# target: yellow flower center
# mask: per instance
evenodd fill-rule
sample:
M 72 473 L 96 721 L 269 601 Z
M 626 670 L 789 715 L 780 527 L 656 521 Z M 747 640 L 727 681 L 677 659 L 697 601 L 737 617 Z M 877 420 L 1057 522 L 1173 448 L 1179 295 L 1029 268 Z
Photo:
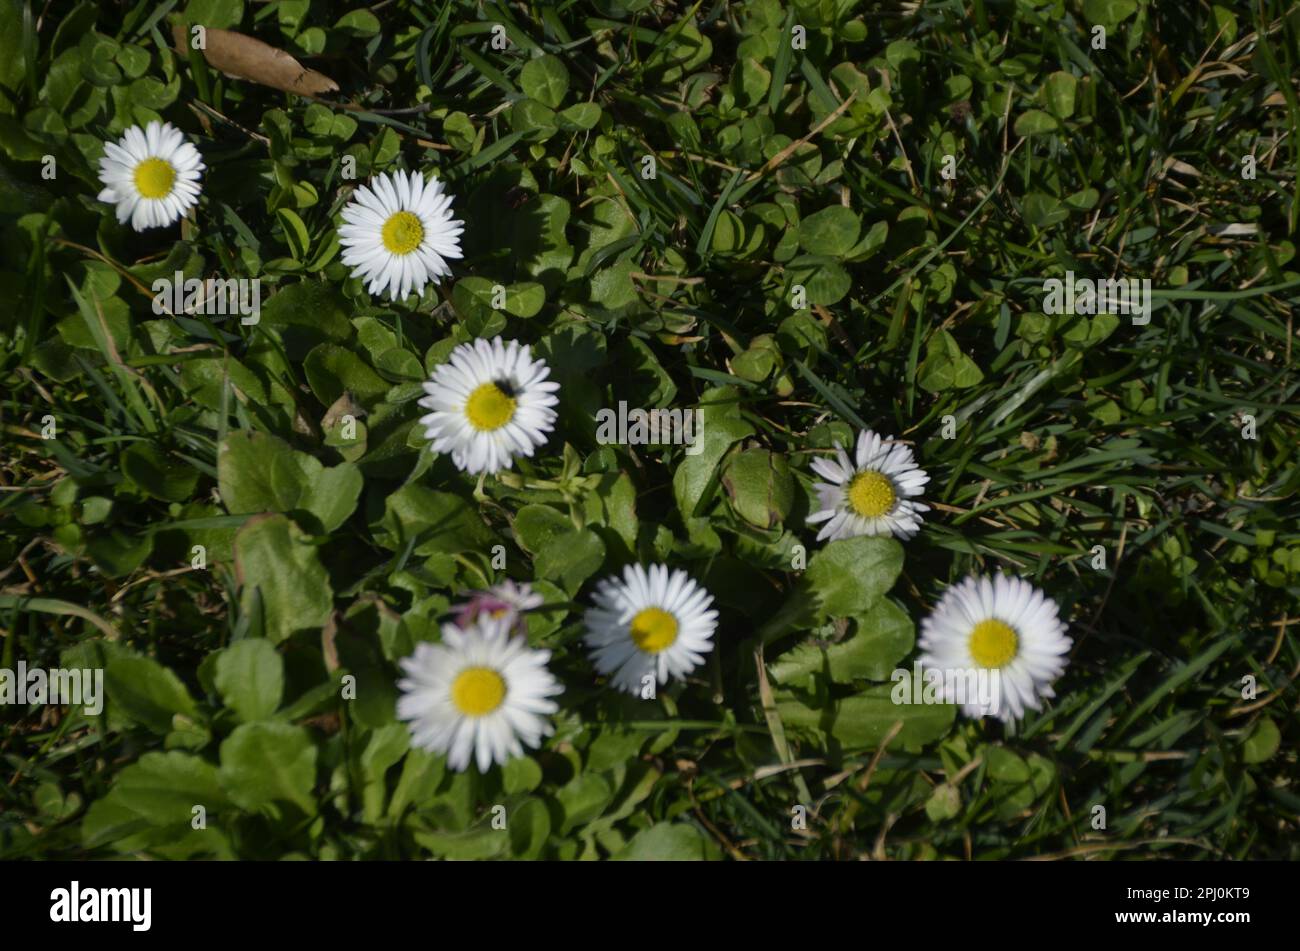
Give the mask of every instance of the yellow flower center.
M 865 518 L 876 518 L 887 514 L 895 507 L 896 495 L 892 481 L 880 472 L 872 471 L 863 471 L 854 477 L 847 491 L 848 502 L 855 513 Z
M 1016 631 L 1004 622 L 994 619 L 990 619 L 981 622 L 974 627 L 970 636 L 969 646 L 973 659 L 984 668 L 1000 668 L 1012 660 L 1018 653 L 1018 637 Z
M 661 609 L 652 607 L 643 609 L 634 616 L 630 625 L 630 634 L 637 647 L 644 652 L 654 654 L 661 652 L 673 644 L 678 636 L 678 624 L 673 615 Z
M 171 164 L 161 158 L 151 157 L 140 162 L 136 167 L 134 173 L 135 186 L 142 197 L 149 199 L 160 199 L 166 197 L 170 192 L 176 176 L 175 170 Z
M 411 253 L 420 246 L 424 238 L 424 228 L 419 218 L 410 211 L 399 211 L 391 216 L 385 223 L 382 230 L 382 241 L 386 249 L 393 254 L 404 255 Z
M 481 667 L 471 667 L 464 670 L 457 675 L 451 686 L 451 694 L 453 702 L 460 712 L 468 716 L 479 717 L 491 713 L 501 705 L 506 695 L 506 683 L 499 673 L 491 668 Z
M 490 382 L 479 385 L 470 395 L 465 405 L 465 415 L 472 426 L 478 431 L 493 431 L 505 425 L 513 418 L 516 407 L 516 400 L 495 383 Z

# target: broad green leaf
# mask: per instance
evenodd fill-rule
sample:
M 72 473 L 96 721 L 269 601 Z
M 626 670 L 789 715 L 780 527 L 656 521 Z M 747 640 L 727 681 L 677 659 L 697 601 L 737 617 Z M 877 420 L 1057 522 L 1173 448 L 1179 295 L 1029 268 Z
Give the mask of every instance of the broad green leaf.
M 1059 223 L 1067 219 L 1069 215 L 1068 209 L 1064 207 L 1060 201 L 1054 197 L 1040 192 L 1032 192 L 1023 199 L 1022 209 L 1024 218 L 1027 223 L 1036 228 L 1046 228 Z
M 303 368 L 311 388 L 323 406 L 329 407 L 345 392 L 351 393 L 354 398 L 368 406 L 379 400 L 388 392 L 390 385 L 357 355 L 351 351 L 330 343 L 324 343 L 315 347 L 307 354 Z
M 152 828 L 152 824 L 138 813 L 126 807 L 111 794 L 92 802 L 81 824 L 81 838 L 83 846 L 88 849 L 98 848 L 128 839 Z
M 1090 210 L 1095 207 L 1100 197 L 1100 192 L 1095 188 L 1088 187 L 1068 196 L 1064 200 L 1064 204 L 1074 210 Z
M 328 577 L 319 560 L 316 548 L 296 525 L 280 514 L 252 518 L 237 534 L 234 547 L 236 575 L 241 585 L 241 610 L 248 611 L 261 607 L 264 634 L 273 643 L 279 643 L 298 631 L 316 632 L 324 625 L 333 607 L 333 595 Z
M 732 456 L 726 466 L 722 482 L 731 500 L 733 509 L 745 520 L 761 528 L 770 528 L 784 521 L 790 510 L 794 496 L 794 480 L 785 456 L 762 449 L 749 449 Z
M 122 649 L 115 649 L 109 654 L 105 668 L 105 688 L 110 702 L 117 712 L 161 735 L 171 731 L 173 716 L 178 713 L 193 718 L 198 716 L 194 702 L 184 684 L 171 670 L 148 658 L 130 653 Z
M 961 798 L 959 790 L 948 782 L 936 785 L 926 803 L 925 810 L 927 815 L 933 822 L 942 822 L 956 817 L 961 812 Z
M 489 859 L 502 854 L 510 844 L 509 817 L 507 812 L 507 830 L 494 829 L 487 824 L 462 832 L 448 832 L 433 830 L 414 831 L 413 837 L 417 843 L 434 854 L 448 859 L 466 861 Z
M 684 455 L 673 475 L 673 489 L 679 510 L 684 518 L 692 517 L 706 490 L 715 475 L 719 462 L 734 443 L 752 434 L 753 427 L 739 417 L 739 406 L 736 389 L 728 387 L 708 391 L 702 398 L 700 404 L 701 413 L 696 442 L 691 448 L 692 454 Z
M 598 771 L 616 769 L 634 759 L 647 740 L 647 733 L 635 730 L 625 730 L 607 725 L 601 729 L 589 748 L 587 756 L 587 770 Z
M 410 731 L 406 724 L 393 721 L 372 731 L 368 742 L 359 759 L 363 781 L 362 790 L 363 818 L 369 823 L 377 822 L 384 814 L 388 786 L 386 777 L 388 770 L 402 759 L 410 748 Z
M 109 796 L 118 803 L 155 825 L 190 823 L 194 815 L 193 806 L 202 806 L 209 815 L 229 805 L 229 801 L 219 784 L 216 767 L 197 756 L 179 752 L 147 752 L 135 763 L 124 768 L 118 775 Z
M 293 211 L 287 208 L 279 208 L 275 212 L 294 260 L 306 261 L 310 247 L 310 239 L 306 226 L 300 217 Z
M 1221 5 L 1212 6 L 1212 14 L 1214 18 L 1214 32 L 1219 38 L 1219 42 L 1225 46 L 1230 46 L 1236 41 L 1238 34 L 1238 23 L 1237 18 L 1231 10 Z
M 1112 29 L 1137 11 L 1137 6 L 1136 0 L 1084 0 L 1083 7 L 1084 15 L 1090 23 L 1105 26 L 1108 30 Z
M 636 510 L 637 490 L 631 478 L 624 472 L 607 472 L 586 496 L 584 502 L 584 513 L 588 526 L 599 526 L 614 532 L 622 541 L 630 554 L 635 548 L 640 525 Z M 611 540 L 608 533 L 601 533 L 607 543 Z
M 208 28 L 227 29 L 238 29 L 243 16 L 243 0 L 189 0 L 184 9 L 185 22 L 192 24 L 200 24 Z
M 778 365 L 779 352 L 767 346 L 752 346 L 730 360 L 731 371 L 738 377 L 756 383 L 765 380 Z
M 300 360 L 315 346 L 322 343 L 346 343 L 355 332 L 348 318 L 348 305 L 337 289 L 329 284 L 312 280 L 304 280 L 284 287 L 261 303 L 259 325 L 263 329 L 273 329 L 279 334 L 289 359 Z
M 79 45 L 83 78 L 96 86 L 109 87 L 122 83 L 123 75 L 114 60 L 119 46 L 116 41 L 91 29 L 83 35 Z
M 316 814 L 316 801 L 312 793 L 315 782 L 317 749 L 306 729 L 284 723 L 269 721 L 241 724 L 220 746 L 220 782 L 230 799 L 245 809 L 261 810 L 277 802 L 291 802 L 308 815 Z
M 560 112 L 558 117 L 562 126 L 567 130 L 577 130 L 584 131 L 592 129 L 599 123 L 602 113 L 601 107 L 597 103 L 591 102 L 582 102 L 569 107 Z
M 65 797 L 57 783 L 47 781 L 38 785 L 33 794 L 32 801 L 41 814 L 56 820 L 69 818 L 79 810 L 80 802 L 80 795 L 74 792 Z
M 1052 114 L 1059 119 L 1067 119 L 1073 115 L 1075 104 L 1077 80 L 1073 74 L 1063 71 L 1058 71 L 1049 75 L 1043 88 L 1045 101 Z
M 956 708 L 953 704 L 895 704 L 891 696 L 892 686 L 885 684 L 838 701 L 828 700 L 813 709 L 791 695 L 778 691 L 777 710 L 785 727 L 817 736 L 824 744 L 831 737 L 847 751 L 875 748 L 897 721 L 904 725 L 890 747 L 915 751 L 946 734 L 954 719 Z
M 114 527 L 107 534 L 97 534 L 86 541 L 86 552 L 99 570 L 111 578 L 125 577 L 140 568 L 153 550 L 154 539 L 153 535 L 137 535 Z M 71 531 L 77 526 L 64 526 Z
M 551 829 L 551 821 L 549 812 L 545 803 L 537 798 L 528 798 L 514 809 L 508 820 L 508 829 L 513 857 L 521 859 L 535 859 L 540 855 L 550 835 Z
M 857 679 L 888 680 L 900 661 L 911 651 L 915 639 L 913 623 L 907 613 L 886 597 L 878 601 L 866 614 L 854 619 L 852 629 L 844 640 L 835 643 L 805 642 L 784 653 L 771 668 L 772 679 L 781 684 L 793 684 L 811 675 L 825 673 L 833 683 L 850 683 Z
M 1261 763 L 1271 758 L 1279 749 L 1281 740 L 1280 730 L 1273 719 L 1265 717 L 1259 720 L 1243 742 L 1243 761 L 1248 764 Z
M 831 256 L 805 254 L 794 259 L 786 269 L 791 286 L 798 285 L 804 286 L 808 305 L 832 306 L 843 299 L 852 287 L 852 278 L 842 265 Z
M 928 391 L 937 393 L 973 386 L 983 380 L 983 373 L 971 358 L 962 352 L 954 337 L 947 330 L 939 330 L 928 339 L 926 357 L 918 369 L 918 381 L 920 386 Z
M 21 8 L 15 4 L 0 5 L 0 86 L 12 92 L 17 90 L 25 74 L 26 56 L 23 41 L 23 22 Z M 2 110 L 7 113 L 13 110 L 11 106 Z
M 539 504 L 529 504 L 522 507 L 517 513 L 513 522 L 515 536 L 521 546 L 528 552 L 535 555 L 539 553 L 554 539 L 574 532 L 577 528 L 569 517 L 552 506 Z
M 520 87 L 527 96 L 552 109 L 559 108 L 569 88 L 569 75 L 561 59 L 557 56 L 547 54 L 527 61 L 520 72 Z
M 1025 137 L 1046 134 L 1053 132 L 1058 128 L 1058 122 L 1052 115 L 1041 110 L 1031 109 L 1018 116 L 1014 124 L 1014 131 L 1016 135 Z
M 332 532 L 343 524 L 356 508 L 364 480 L 356 466 L 347 462 L 328 468 L 311 455 L 294 450 L 276 437 L 250 430 L 231 431 L 221 446 L 218 455 L 218 484 L 223 502 L 232 514 L 252 514 L 264 512 L 307 513 L 303 528 L 324 533 Z
M 395 551 L 403 551 L 409 543 L 415 543 L 414 554 L 423 555 L 439 552 L 456 553 L 471 549 L 487 552 L 495 541 L 495 536 L 469 502 L 459 495 L 438 491 L 416 483 L 410 483 L 386 497 L 383 517 L 377 525 L 371 525 L 376 543 Z
M 850 208 L 840 205 L 832 205 L 804 218 L 799 224 L 799 243 L 810 254 L 843 257 L 854 247 L 859 238 L 861 223 L 857 214 Z
M 613 798 L 615 791 L 604 777 L 595 772 L 584 772 L 559 789 L 555 797 L 564 811 L 564 822 L 560 829 L 561 834 L 568 834 L 599 816 Z
M 721 858 L 721 852 L 717 844 L 696 826 L 687 822 L 660 822 L 637 833 L 623 849 L 611 857 L 615 860 L 632 861 L 676 861 L 715 860 Z
M 987 747 L 984 751 L 989 768 L 989 775 L 994 781 L 992 792 L 996 806 L 995 814 L 999 820 L 1008 821 L 1020 815 L 1051 788 L 1055 777 L 1055 768 L 1051 761 L 1033 752 L 1026 759 L 1003 747 Z
M 156 444 L 142 441 L 133 443 L 120 454 L 119 463 L 123 475 L 149 496 L 166 501 L 182 501 L 191 497 L 197 484 L 200 473 L 190 463 L 162 451 Z
M 805 577 L 824 614 L 830 617 L 847 617 L 867 614 L 893 585 L 902 569 L 903 547 L 891 537 L 856 536 L 829 542 L 810 559 Z
M 543 770 L 536 760 L 529 756 L 511 758 L 502 768 L 502 783 L 506 794 L 514 794 L 531 792 L 541 784 L 543 777 Z
M 536 575 L 539 579 L 554 581 L 571 595 L 576 594 L 582 583 L 599 569 L 605 558 L 605 546 L 598 535 L 586 528 L 553 538 L 537 554 L 534 564 Z
M 757 59 L 746 57 L 738 60 L 734 67 L 732 87 L 736 94 L 736 100 L 739 105 L 749 108 L 755 107 L 765 99 L 771 83 L 771 74 Z
M 280 706 L 284 684 L 284 665 L 281 656 L 267 640 L 260 638 L 251 638 L 236 641 L 216 655 L 214 682 L 226 705 L 233 709 L 242 722 L 251 722 L 269 718 Z
M 477 132 L 467 113 L 457 111 L 448 114 L 443 123 L 443 134 L 448 143 L 460 151 L 468 153 L 472 151 L 477 139 Z
M 539 313 L 546 301 L 546 295 L 545 288 L 542 284 L 534 282 L 524 282 L 510 286 L 507 290 L 505 302 L 505 310 L 517 317 L 526 318 L 532 317 Z
M 420 807 L 432 798 L 445 773 L 445 759 L 420 749 L 412 749 L 406 756 L 400 778 L 388 806 L 387 816 L 391 819 L 400 817 L 409 806 Z
M 1030 770 L 1026 762 L 1012 750 L 1001 746 L 990 746 L 985 749 L 985 760 L 990 778 L 997 782 L 1016 783 L 1027 782 L 1030 778 Z
M 558 124 L 554 110 L 532 99 L 522 99 L 514 103 L 509 112 L 510 126 L 515 132 L 526 133 L 525 141 L 541 143 L 557 132 Z
M 407 381 L 424 381 L 425 373 L 419 358 L 408 350 L 398 347 L 393 347 L 382 352 L 377 356 L 374 362 L 375 367 L 381 374 Z
M 482 277 L 471 275 L 462 278 L 453 285 L 451 292 L 452 301 L 457 311 L 462 317 L 486 320 L 493 316 L 494 306 L 494 282 Z
M 372 36 L 379 32 L 381 27 L 379 19 L 371 11 L 362 9 L 352 11 L 340 17 L 336 23 L 335 28 L 349 34 L 359 36 Z

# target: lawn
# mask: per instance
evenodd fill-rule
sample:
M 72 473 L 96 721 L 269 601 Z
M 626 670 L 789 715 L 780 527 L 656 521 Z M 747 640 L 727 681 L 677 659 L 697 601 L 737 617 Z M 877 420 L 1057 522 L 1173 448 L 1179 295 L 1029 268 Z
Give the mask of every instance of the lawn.
M 0 0 L 0 570 L 0 858 L 708 858 L 713 859 L 1300 858 L 1300 451 L 1299 299 L 1300 5 L 1092 0 L 953 2 L 425 2 Z M 1001 677 L 996 717 L 924 690 L 949 627 L 954 649 Z M 88 672 L 80 702 L 16 691 L 20 670 Z M 965 578 L 1004 579 L 964 615 Z

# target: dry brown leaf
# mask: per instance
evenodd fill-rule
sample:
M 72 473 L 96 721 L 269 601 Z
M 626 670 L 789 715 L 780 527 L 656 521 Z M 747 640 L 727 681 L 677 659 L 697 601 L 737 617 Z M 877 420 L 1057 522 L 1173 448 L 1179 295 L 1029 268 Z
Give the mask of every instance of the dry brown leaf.
M 357 403 L 350 392 L 345 391 L 328 409 L 321 421 L 321 427 L 326 430 L 332 429 L 347 415 L 359 418 L 367 415 L 365 409 Z
M 1176 159 L 1169 157 L 1166 161 L 1164 169 L 1192 177 L 1201 177 L 1201 173 L 1194 166 Z
M 1230 223 L 1210 225 L 1207 229 L 1209 234 L 1219 237 L 1243 237 L 1256 235 L 1258 231 L 1257 223 Z
M 339 669 L 340 665 L 336 641 L 339 628 L 337 611 L 332 611 L 322 630 L 321 643 L 323 656 L 327 672 L 331 673 Z
M 247 80 L 284 91 L 310 97 L 338 91 L 338 84 L 318 71 L 305 67 L 290 54 L 244 34 L 221 29 L 205 28 L 205 49 L 200 51 L 210 66 L 229 76 Z M 179 52 L 186 54 L 189 47 L 187 30 L 178 23 L 173 28 L 173 39 Z

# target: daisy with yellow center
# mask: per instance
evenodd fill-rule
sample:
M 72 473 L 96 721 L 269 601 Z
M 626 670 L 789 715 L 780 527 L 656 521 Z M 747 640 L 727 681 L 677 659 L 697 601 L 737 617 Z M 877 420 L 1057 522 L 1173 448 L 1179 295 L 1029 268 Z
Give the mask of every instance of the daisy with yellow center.
M 451 197 L 437 178 L 427 183 L 421 173 L 399 171 L 374 177 L 367 186 L 359 187 L 341 213 L 344 223 L 338 230 L 343 262 L 353 268 L 352 276 L 365 279 L 368 292 L 375 296 L 387 293 L 392 300 L 404 299 L 409 293 L 421 294 L 428 283 L 439 284 L 442 277 L 452 274 L 447 260 L 461 258 L 460 238 L 464 222 L 451 218 Z
M 902 443 L 887 441 L 869 429 L 860 433 L 853 461 L 837 443 L 835 459 L 817 458 L 811 462 L 812 469 L 827 481 L 815 483 L 821 509 L 808 516 L 807 523 L 825 522 L 816 538 L 833 540 L 861 535 L 894 535 L 906 541 L 919 531 L 922 513 L 930 507 L 913 499 L 921 495 L 930 477 L 916 465 L 911 449 Z
M 1060 620 L 1058 604 L 1025 580 L 999 574 L 992 578 L 972 576 L 948 588 L 920 629 L 921 667 L 944 671 L 995 675 L 982 681 L 992 685 L 995 695 L 963 699 L 962 712 L 975 718 L 992 715 L 1007 722 L 1020 719 L 1027 709 L 1039 710 L 1043 699 L 1055 696 L 1050 684 L 1064 671 L 1072 641 L 1066 634 L 1066 625 Z M 948 693 L 955 694 L 956 678 L 947 677 Z
M 549 368 L 544 361 L 532 357 L 530 348 L 515 341 L 504 343 L 499 336 L 490 342 L 482 339 L 455 347 L 447 362 L 436 368 L 424 386 L 427 395 L 419 400 L 419 405 L 431 411 L 420 419 L 435 452 L 450 454 L 456 466 L 469 474 L 496 473 L 511 467 L 516 456 L 532 456 L 536 448 L 544 444 L 555 425 L 558 383 L 548 380 Z
M 621 577 L 610 577 L 599 582 L 593 599 L 596 604 L 585 613 L 586 642 L 597 670 L 611 677 L 613 686 L 640 697 L 647 686 L 654 682 L 665 684 L 670 677 L 681 678 L 703 662 L 703 658 L 713 647 L 712 639 L 717 623 L 717 611 L 711 609 L 712 597 L 685 572 L 654 564 L 647 569 L 639 564 L 626 566 Z
M 461 772 L 474 760 L 480 772 L 524 754 L 524 747 L 536 748 L 554 729 L 546 717 L 559 708 L 552 698 L 563 691 L 557 680 L 545 667 L 551 652 L 531 649 L 524 638 L 510 636 L 507 620 L 483 615 L 465 627 L 443 625 L 441 644 L 419 643 L 413 654 L 399 663 L 407 676 L 399 681 L 398 717 L 410 725 L 412 746 L 446 755 L 449 768 Z
M 200 192 L 200 174 L 205 167 L 196 148 L 185 139 L 183 134 L 169 123 L 150 121 L 145 128 L 130 127 L 117 143 L 105 143 L 105 154 L 100 160 L 99 178 L 106 187 L 98 194 L 98 200 L 114 204 L 118 223 L 129 223 L 137 231 L 174 224 L 196 203 Z

